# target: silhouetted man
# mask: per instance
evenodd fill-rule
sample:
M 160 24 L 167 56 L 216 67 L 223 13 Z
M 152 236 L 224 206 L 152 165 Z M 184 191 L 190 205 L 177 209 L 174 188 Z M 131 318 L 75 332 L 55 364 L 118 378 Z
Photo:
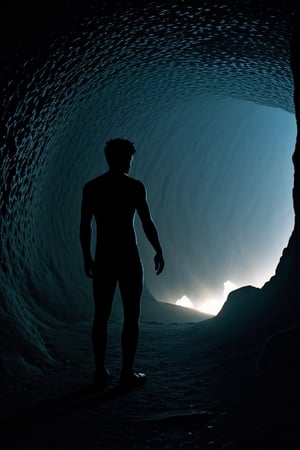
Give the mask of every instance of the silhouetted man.
M 115 139 L 108 141 L 104 149 L 109 171 L 90 181 L 84 186 L 81 211 L 80 237 L 86 275 L 93 279 L 93 291 L 95 310 L 92 331 L 92 338 L 96 369 L 93 380 L 98 387 L 105 387 L 110 374 L 105 365 L 105 358 L 107 342 L 107 329 L 115 290 L 118 282 L 123 303 L 124 317 L 122 336 L 122 370 L 119 382 L 120 386 L 131 386 L 145 382 L 145 374 L 134 372 L 133 365 L 138 342 L 139 328 L 140 304 L 143 286 L 143 269 L 137 246 L 134 225 L 135 212 L 139 214 L 145 234 L 156 252 L 154 259 L 156 273 L 160 274 L 164 267 L 164 260 L 157 230 L 153 222 L 147 202 L 145 186 L 140 182 L 128 176 L 135 150 L 133 143 L 124 139 Z M 97 233 L 95 260 L 91 255 L 91 223 L 93 215 L 96 221 Z

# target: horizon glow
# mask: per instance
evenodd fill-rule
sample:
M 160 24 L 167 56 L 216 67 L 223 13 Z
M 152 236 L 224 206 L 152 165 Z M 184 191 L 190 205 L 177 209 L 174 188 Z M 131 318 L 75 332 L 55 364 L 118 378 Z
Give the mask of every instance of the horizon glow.
M 237 285 L 229 280 L 228 280 L 223 283 L 223 294 L 221 298 L 217 299 L 212 298 L 207 300 L 203 302 L 197 306 L 192 302 L 190 298 L 184 295 L 176 301 L 176 305 L 183 307 L 188 308 L 194 309 L 199 311 L 213 316 L 217 315 L 226 301 L 229 293 L 237 289 L 238 287 Z

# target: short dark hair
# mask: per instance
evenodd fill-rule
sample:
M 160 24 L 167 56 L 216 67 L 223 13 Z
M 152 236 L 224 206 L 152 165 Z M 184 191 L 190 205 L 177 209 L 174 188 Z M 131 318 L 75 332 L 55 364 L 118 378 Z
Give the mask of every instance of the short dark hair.
M 118 139 L 112 139 L 106 142 L 104 150 L 107 161 L 110 166 L 115 166 L 126 159 L 131 157 L 136 151 L 133 143 L 126 139 L 116 138 Z

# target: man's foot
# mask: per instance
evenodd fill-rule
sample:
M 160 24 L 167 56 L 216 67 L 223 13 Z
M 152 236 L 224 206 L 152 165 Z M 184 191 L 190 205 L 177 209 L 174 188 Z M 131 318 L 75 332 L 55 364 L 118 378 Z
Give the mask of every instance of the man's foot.
M 145 384 L 146 380 L 146 376 L 144 373 L 128 372 L 122 372 L 119 381 L 119 388 L 124 389 L 129 389 L 137 387 L 142 385 Z
M 96 370 L 94 373 L 94 386 L 98 389 L 104 389 L 107 385 L 108 382 L 111 377 L 111 373 L 106 369 L 100 370 L 102 371 Z

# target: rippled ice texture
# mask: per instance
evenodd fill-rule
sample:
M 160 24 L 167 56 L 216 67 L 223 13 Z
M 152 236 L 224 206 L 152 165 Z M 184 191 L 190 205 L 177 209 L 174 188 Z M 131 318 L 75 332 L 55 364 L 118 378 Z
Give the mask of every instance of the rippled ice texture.
M 193 2 L 154 1 L 141 3 L 139 9 L 123 8 L 106 17 L 104 7 L 102 16 L 85 18 L 78 27 L 54 43 L 46 59 L 33 57 L 19 69 L 4 93 L 3 107 L 4 145 L 1 150 L 2 164 L 1 214 L 2 268 L 0 273 L 3 349 L 1 358 L 4 369 L 36 365 L 37 360 L 51 360 L 47 347 L 47 331 L 60 323 L 90 317 L 92 308 L 90 285 L 83 275 L 78 235 L 80 201 L 83 183 L 107 168 L 101 151 L 107 139 L 120 136 L 133 140 L 138 150 L 132 174 L 146 183 L 153 216 L 159 228 L 167 262 L 165 274 L 158 279 L 152 275 L 152 251 L 138 231 L 145 267 L 146 286 L 159 300 L 174 301 L 185 293 L 199 303 L 209 295 L 218 295 L 227 278 L 237 283 L 262 283 L 272 272 L 292 229 L 292 174 L 291 159 L 295 137 L 292 90 L 288 45 L 294 16 L 284 8 L 254 7 L 248 2 Z

